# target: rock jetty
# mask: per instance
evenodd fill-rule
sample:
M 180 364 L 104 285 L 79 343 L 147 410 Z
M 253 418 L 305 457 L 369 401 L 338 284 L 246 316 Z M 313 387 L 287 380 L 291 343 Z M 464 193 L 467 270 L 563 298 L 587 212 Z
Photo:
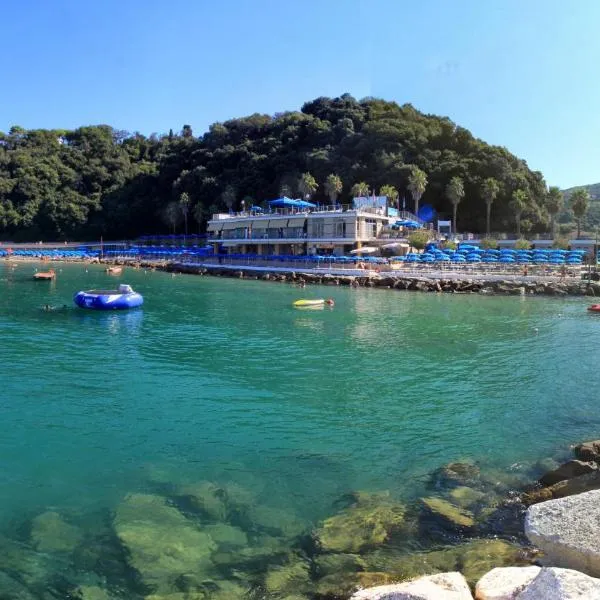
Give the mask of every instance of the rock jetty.
M 216 276 L 265 281 L 343 286 L 370 287 L 408 291 L 447 293 L 463 293 L 497 295 L 600 296 L 600 282 L 573 279 L 563 280 L 548 277 L 504 278 L 492 275 L 475 275 L 466 278 L 426 276 L 410 276 L 399 274 L 366 274 L 362 276 L 321 273 L 265 271 L 252 268 L 180 264 L 172 263 L 160 267 L 169 272 Z

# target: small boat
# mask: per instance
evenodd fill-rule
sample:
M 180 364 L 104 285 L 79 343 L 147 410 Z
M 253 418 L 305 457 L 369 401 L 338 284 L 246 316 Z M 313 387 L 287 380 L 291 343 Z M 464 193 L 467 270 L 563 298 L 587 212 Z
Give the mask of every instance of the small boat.
M 297 308 L 301 308 L 321 306 L 327 305 L 332 306 L 334 305 L 334 300 L 330 298 L 328 299 L 302 299 L 296 300 L 292 305 Z
M 143 304 L 143 299 L 142 295 L 134 291 L 129 285 L 121 284 L 117 290 L 98 290 L 80 291 L 74 297 L 74 302 L 78 307 L 97 310 L 123 310 L 138 307 Z
M 121 275 L 123 270 L 123 268 L 119 266 L 111 266 L 113 267 L 109 267 L 105 270 L 107 274 L 112 275 Z
M 600 304 L 593 304 L 589 306 L 587 310 L 590 312 L 596 312 L 600 313 Z
M 52 269 L 49 270 L 44 272 L 38 272 L 33 275 L 34 280 L 51 280 L 55 279 L 56 275 L 55 271 Z

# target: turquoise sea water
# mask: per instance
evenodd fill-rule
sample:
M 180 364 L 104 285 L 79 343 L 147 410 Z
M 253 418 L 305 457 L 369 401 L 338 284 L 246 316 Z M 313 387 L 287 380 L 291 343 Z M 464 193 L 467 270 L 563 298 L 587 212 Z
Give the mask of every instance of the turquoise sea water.
M 423 294 L 335 287 L 296 288 L 286 284 L 188 276 L 129 270 L 117 280 L 95 266 L 61 265 L 56 282 L 34 282 L 31 277 L 37 265 L 19 264 L 14 270 L 0 264 L 0 465 L 0 531 L 27 544 L 29 520 L 48 509 L 85 521 L 85 515 L 109 515 L 128 492 L 155 492 L 157 483 L 175 485 L 201 481 L 239 484 L 252 493 L 256 502 L 292 511 L 310 528 L 335 511 L 332 507 L 340 496 L 352 490 L 389 491 L 406 502 L 421 495 L 430 472 L 449 461 L 471 459 L 492 468 L 520 470 L 585 438 L 597 439 L 600 429 L 597 392 L 600 319 L 586 313 L 584 299 L 563 299 Z M 142 311 L 106 313 L 75 309 L 71 296 L 77 291 L 121 282 L 129 283 L 146 298 Z M 290 306 L 297 297 L 335 297 L 335 309 L 300 311 Z M 47 303 L 58 309 L 48 312 L 41 309 Z

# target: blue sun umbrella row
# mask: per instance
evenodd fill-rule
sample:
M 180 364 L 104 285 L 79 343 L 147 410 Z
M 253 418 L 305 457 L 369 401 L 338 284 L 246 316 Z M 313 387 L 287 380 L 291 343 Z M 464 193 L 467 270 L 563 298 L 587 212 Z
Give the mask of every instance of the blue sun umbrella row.
M 48 249 L 44 250 L 40 249 L 31 250 L 25 249 L 17 249 L 13 250 L 5 249 L 0 249 L 0 257 L 15 256 L 15 257 L 34 258 L 63 259 L 78 259 L 93 258 L 99 256 L 100 252 L 96 250 L 86 249 L 85 250 L 79 249 Z
M 445 249 L 441 250 L 431 246 L 422 254 L 410 253 L 405 257 L 398 257 L 394 260 L 404 260 L 411 263 L 441 263 L 445 262 L 460 263 L 477 263 L 524 264 L 532 264 L 581 265 L 586 251 L 580 250 L 567 251 L 563 250 L 543 250 L 539 249 L 529 250 L 521 250 L 505 249 L 501 250 L 489 249 L 485 250 L 471 246 L 463 247 L 456 250 Z

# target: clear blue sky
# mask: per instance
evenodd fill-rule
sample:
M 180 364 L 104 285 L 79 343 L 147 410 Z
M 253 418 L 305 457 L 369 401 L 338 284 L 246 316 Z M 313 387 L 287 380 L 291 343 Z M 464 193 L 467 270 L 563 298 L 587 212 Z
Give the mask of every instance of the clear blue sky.
M 106 123 L 123 130 L 162 133 L 189 123 L 198 135 L 213 122 L 257 112 L 269 113 L 299 108 L 304 101 L 323 95 L 334 96 L 348 92 L 359 98 L 370 95 L 401 103 L 409 102 L 422 111 L 446 115 L 482 139 L 506 147 L 545 174 L 548 183 L 563 187 L 600 181 L 600 37 L 597 32 L 600 21 L 600 1 L 594 0 L 311 0 L 25 0 L 3 4 L 3 33 L 0 39 L 4 83 L 0 101 L 0 130 L 15 124 L 28 128 L 71 128 L 85 124 Z

